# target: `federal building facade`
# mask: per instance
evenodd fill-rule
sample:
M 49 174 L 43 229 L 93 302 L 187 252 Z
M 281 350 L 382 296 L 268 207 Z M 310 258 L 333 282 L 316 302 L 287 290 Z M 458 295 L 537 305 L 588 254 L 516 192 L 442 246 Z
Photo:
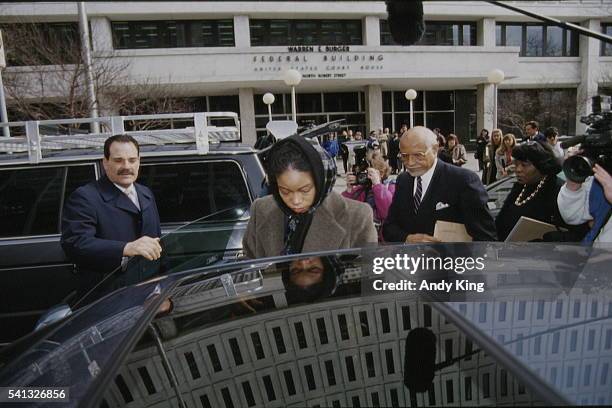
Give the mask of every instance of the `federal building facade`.
M 283 72 L 290 68 L 300 71 L 303 80 L 297 87 L 297 116 L 300 126 L 343 118 L 347 127 L 367 131 L 387 127 L 394 131 L 409 120 L 409 105 L 403 94 L 411 88 L 419 92 L 413 108 L 415 124 L 441 128 L 444 134 L 454 132 L 467 144 L 474 140 L 480 129 L 493 127 L 494 86 L 486 79 L 492 69 L 501 69 L 506 76 L 499 86 L 499 122 L 504 130 L 519 133 L 525 120 L 537 119 L 545 126 L 557 126 L 562 134 L 580 134 L 585 128 L 579 117 L 590 112 L 588 98 L 599 93 L 609 94 L 612 86 L 612 46 L 569 31 L 481 1 L 435 1 L 423 3 L 427 30 L 420 42 L 412 46 L 396 46 L 389 31 L 385 3 L 381 1 L 236 2 L 96 2 L 87 4 L 94 58 L 110 58 L 126 70 L 129 86 L 144 84 L 165 85 L 175 98 L 187 98 L 196 110 L 226 110 L 239 112 L 244 142 L 252 144 L 264 132 L 268 116 L 261 96 L 268 91 L 275 95 L 272 111 L 275 119 L 289 119 L 291 112 L 290 89 L 282 80 Z M 595 31 L 612 34 L 612 0 L 573 0 L 558 1 L 509 2 L 530 11 L 581 25 Z M 37 22 L 50 31 L 64 30 L 78 36 L 78 18 L 76 2 L 3 3 L 0 23 L 5 28 L 25 22 Z M 32 75 L 32 67 L 11 66 L 10 59 L 4 75 Z M 45 98 L 61 98 L 62 94 L 34 95 L 33 100 L 44 103 Z M 102 115 L 119 114 L 108 106 Z

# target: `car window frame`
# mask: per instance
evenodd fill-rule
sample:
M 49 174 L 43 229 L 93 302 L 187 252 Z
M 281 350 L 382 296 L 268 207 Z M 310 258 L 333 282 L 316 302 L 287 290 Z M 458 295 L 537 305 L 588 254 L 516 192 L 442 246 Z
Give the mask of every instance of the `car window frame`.
M 237 167 L 242 177 L 243 185 L 245 186 L 249 200 L 249 207 L 254 201 L 253 193 L 249 187 L 249 185 L 244 167 L 240 161 L 230 158 L 215 158 L 210 160 L 193 158 L 188 160 L 182 160 L 154 161 L 156 160 L 141 162 L 140 167 L 152 166 L 167 165 L 198 164 L 204 164 L 226 162 L 234 163 Z M 210 214 L 205 214 L 195 219 L 171 222 L 166 222 L 160 217 L 162 227 L 167 226 L 180 226 L 188 224 L 198 219 L 208 216 Z M 155 193 L 151 187 L 147 186 L 149 188 Z

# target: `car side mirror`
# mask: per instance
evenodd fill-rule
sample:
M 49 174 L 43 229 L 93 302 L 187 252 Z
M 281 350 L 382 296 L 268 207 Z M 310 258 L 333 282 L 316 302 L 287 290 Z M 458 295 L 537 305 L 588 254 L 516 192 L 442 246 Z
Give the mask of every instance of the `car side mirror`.
M 60 304 L 53 307 L 47 311 L 40 317 L 35 326 L 34 331 L 37 331 L 55 322 L 63 319 L 68 316 L 72 314 L 72 310 L 68 305 L 64 304 Z

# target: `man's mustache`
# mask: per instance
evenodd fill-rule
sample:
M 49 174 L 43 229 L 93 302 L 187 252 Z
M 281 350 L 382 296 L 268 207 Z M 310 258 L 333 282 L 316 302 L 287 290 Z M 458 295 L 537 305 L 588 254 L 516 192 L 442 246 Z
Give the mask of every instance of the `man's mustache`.
M 121 175 L 134 175 L 133 171 L 129 170 L 121 170 L 116 174 Z

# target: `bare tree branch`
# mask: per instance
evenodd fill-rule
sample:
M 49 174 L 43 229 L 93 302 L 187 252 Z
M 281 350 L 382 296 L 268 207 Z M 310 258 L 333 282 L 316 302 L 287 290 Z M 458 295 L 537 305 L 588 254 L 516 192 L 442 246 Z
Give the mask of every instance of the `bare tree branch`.
M 5 76 L 5 87 L 10 111 L 15 116 L 12 120 L 35 120 L 89 117 L 91 108 L 88 101 L 84 67 L 82 63 L 80 41 L 77 23 L 39 24 L 28 21 L 1 25 L 5 39 L 8 67 Z M 129 85 L 128 77 L 130 62 L 124 58 L 115 58 L 114 51 L 95 54 L 92 63 L 92 70 L 98 104 L 100 112 L 113 112 L 125 115 L 136 114 L 190 112 L 192 108 L 188 99 L 174 97 L 171 87 L 149 79 L 135 85 Z M 133 123 L 134 129 L 143 129 L 172 126 L 172 122 Z

